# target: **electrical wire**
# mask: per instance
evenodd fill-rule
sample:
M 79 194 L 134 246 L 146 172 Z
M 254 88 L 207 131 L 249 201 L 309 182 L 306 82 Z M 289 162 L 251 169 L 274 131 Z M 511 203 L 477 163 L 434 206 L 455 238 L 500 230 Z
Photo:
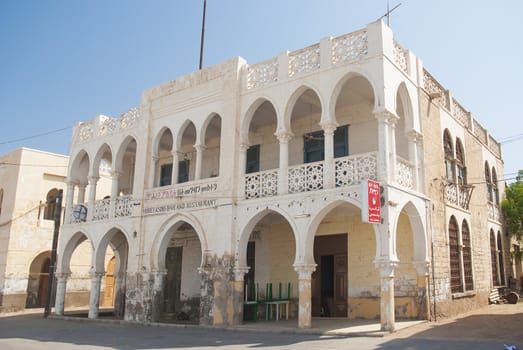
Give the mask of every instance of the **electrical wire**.
M 49 135 L 52 134 L 67 130 L 72 128 L 71 126 L 67 126 L 62 128 L 42 133 L 29 136 L 11 140 L 5 141 L 1 141 L 0 144 L 1 145 L 9 144 L 36 138 Z

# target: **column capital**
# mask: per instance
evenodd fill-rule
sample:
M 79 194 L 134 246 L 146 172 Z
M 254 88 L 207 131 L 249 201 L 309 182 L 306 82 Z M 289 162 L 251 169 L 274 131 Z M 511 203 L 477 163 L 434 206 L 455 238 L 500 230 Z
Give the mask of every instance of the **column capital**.
M 88 182 L 91 186 L 91 184 L 96 184 L 98 182 L 99 178 L 99 176 L 89 176 L 88 178 Z
M 197 152 L 201 152 L 206 149 L 206 146 L 198 143 L 199 144 L 194 144 L 193 146 L 196 150 Z
M 247 274 L 250 269 L 250 267 L 246 266 L 236 266 L 233 268 L 234 276 L 234 280 L 237 281 L 244 281 L 245 274 Z
M 156 155 L 154 155 L 151 157 L 154 162 L 155 162 L 159 161 L 160 157 Z
M 293 264 L 293 266 L 295 270 L 299 275 L 299 279 L 311 279 L 311 275 L 316 269 L 317 264 L 316 264 L 296 263 L 298 264 Z
M 430 263 L 427 261 L 414 261 L 413 264 L 417 271 L 418 275 L 423 276 L 428 276 L 429 274 Z
M 406 135 L 409 141 L 416 143 L 421 142 L 423 138 L 423 135 L 419 132 L 416 130 L 412 129 L 406 133 Z
M 58 280 L 65 279 L 65 280 L 69 278 L 71 274 L 70 272 L 58 272 L 54 274 L 55 276 Z
M 294 136 L 295 135 L 291 132 L 286 130 L 278 130 L 278 131 L 274 133 L 274 134 L 281 144 L 282 143 L 288 143 Z
M 338 123 L 334 121 L 330 121 L 331 120 L 327 121 L 321 122 L 319 124 L 324 132 L 329 133 L 334 133 L 338 125 Z
M 121 175 L 122 173 L 116 170 L 112 170 L 110 173 L 110 174 L 113 180 L 114 179 L 118 179 Z
M 176 157 L 180 156 L 179 155 L 179 152 L 177 150 L 173 149 L 171 151 L 171 156 Z
M 66 184 L 68 188 L 72 188 L 76 186 L 79 186 L 79 183 L 75 181 L 69 180 L 66 183 Z
M 89 271 L 89 276 L 93 279 L 101 279 L 105 274 L 105 272 L 98 272 L 94 271 L 96 272 L 91 271 L 90 273 Z
M 250 146 L 251 145 L 247 142 L 241 142 L 239 145 L 241 151 L 246 151 Z
M 377 106 L 373 111 L 373 113 L 378 121 L 388 123 L 386 124 L 392 123 L 390 124 L 394 123 L 395 124 L 399 118 L 395 113 L 386 108 L 382 106 Z
M 394 276 L 394 269 L 397 265 L 399 261 L 389 260 L 375 260 L 374 263 L 376 267 L 377 268 L 378 268 L 380 273 L 380 277 L 385 278 L 383 277 L 393 278 Z

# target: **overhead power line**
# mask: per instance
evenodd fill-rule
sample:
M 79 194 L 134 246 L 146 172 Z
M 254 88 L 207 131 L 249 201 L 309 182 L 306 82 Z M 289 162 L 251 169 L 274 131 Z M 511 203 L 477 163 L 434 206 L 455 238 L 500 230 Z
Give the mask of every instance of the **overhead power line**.
M 49 135 L 51 134 L 60 132 L 66 130 L 71 129 L 71 125 L 66 127 L 62 128 L 42 133 L 24 137 L 16 139 L 5 141 L 0 142 L 0 145 L 9 144 L 36 138 Z

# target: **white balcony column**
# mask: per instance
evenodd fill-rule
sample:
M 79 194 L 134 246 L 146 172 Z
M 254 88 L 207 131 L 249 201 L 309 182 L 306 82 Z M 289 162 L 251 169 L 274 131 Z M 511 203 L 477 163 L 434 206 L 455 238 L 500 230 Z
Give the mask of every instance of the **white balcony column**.
M 394 269 L 397 264 L 395 261 L 387 260 L 375 262 L 380 274 L 380 308 L 381 330 L 391 332 L 395 330 L 395 312 L 394 289 Z
M 78 191 L 77 204 L 84 204 L 85 202 L 85 194 L 87 185 L 85 184 L 79 184 L 78 187 L 79 190 Z
M 159 160 L 159 156 L 152 156 L 152 167 L 153 171 L 151 173 L 150 184 L 151 182 L 151 187 L 158 187 L 160 183 L 160 177 Z
M 377 173 L 378 181 L 385 182 L 389 181 L 390 162 L 389 151 L 389 112 L 383 108 L 379 108 L 373 111 L 378 123 L 378 166 Z
M 203 145 L 199 144 L 195 144 L 194 147 L 196 150 L 196 160 L 195 171 L 195 175 L 194 179 L 197 180 L 201 179 L 202 166 L 203 156 L 203 151 L 207 148 Z
M 413 168 L 413 190 L 419 190 L 419 165 L 418 146 L 421 141 L 422 137 L 420 133 L 415 130 L 410 130 L 407 135 L 408 139 L 409 155 L 409 160 L 411 164 L 412 162 Z
M 116 206 L 117 199 L 119 195 L 119 186 L 120 172 L 116 171 L 112 171 L 111 174 L 112 185 L 111 189 L 110 206 L 110 210 L 109 217 L 112 218 L 115 216 Z
M 68 181 L 67 184 L 67 188 L 65 206 L 65 223 L 67 224 L 71 223 L 71 218 L 73 210 L 73 202 L 74 194 L 76 183 L 72 182 L 73 181 Z
M 311 276 L 316 268 L 316 264 L 307 264 L 300 263 L 294 264 L 294 268 L 298 275 L 298 296 L 299 300 L 298 311 L 298 324 L 299 328 L 311 328 L 312 322 L 311 295 Z
M 57 284 L 55 302 L 55 314 L 60 316 L 64 314 L 65 299 L 66 293 L 66 288 L 67 280 L 70 275 L 70 273 L 56 273 L 55 276 L 57 280 Z
M 175 184 L 178 182 L 179 164 L 179 155 L 177 150 L 173 150 L 171 154 L 172 154 L 172 169 L 171 180 L 171 184 Z
M 289 149 L 288 145 L 290 141 L 294 135 L 290 132 L 282 130 L 275 133 L 275 135 L 279 141 L 279 161 L 278 184 L 278 195 L 283 195 L 288 193 L 288 177 Z
M 89 189 L 88 210 L 88 220 L 92 220 L 92 219 L 94 212 L 96 197 L 96 188 L 99 177 L 93 176 L 88 177 Z
M 324 177 L 324 189 L 330 189 L 335 187 L 335 173 L 334 150 L 334 131 L 336 130 L 337 124 L 333 122 L 320 123 L 320 125 L 324 132 L 324 150 L 325 156 L 323 173 Z
M 99 310 L 99 302 L 100 296 L 101 280 L 105 273 L 103 272 L 93 272 L 90 274 L 91 280 L 90 299 L 89 303 L 89 307 L 88 318 L 94 319 L 98 318 Z
M 390 155 L 390 166 L 389 179 L 392 183 L 396 181 L 397 171 L 397 167 L 396 138 L 396 127 L 399 117 L 391 113 L 388 120 L 389 125 L 390 139 L 389 149 Z
M 239 159 L 238 174 L 238 178 L 241 180 L 237 182 L 239 187 L 238 190 L 238 194 L 243 198 L 245 198 L 245 180 L 247 156 L 247 150 L 248 150 L 250 146 L 249 144 L 245 142 L 241 142 L 239 146 Z

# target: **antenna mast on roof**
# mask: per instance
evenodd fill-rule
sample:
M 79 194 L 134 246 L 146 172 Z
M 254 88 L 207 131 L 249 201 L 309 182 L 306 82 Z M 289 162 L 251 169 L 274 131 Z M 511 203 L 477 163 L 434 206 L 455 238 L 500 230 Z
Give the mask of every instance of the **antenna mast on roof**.
M 206 0 L 204 0 L 203 5 L 203 10 L 202 27 L 201 36 L 200 55 L 199 66 L 199 70 L 201 70 L 203 66 L 203 61 L 204 41 L 205 26 L 206 8 Z
M 390 10 L 389 4 L 389 0 L 387 0 L 387 11 L 384 15 L 377 19 L 379 20 L 383 19 L 385 16 L 387 19 L 387 26 L 391 27 L 390 26 L 390 14 L 402 4 L 400 3 L 398 4 L 391 9 Z

